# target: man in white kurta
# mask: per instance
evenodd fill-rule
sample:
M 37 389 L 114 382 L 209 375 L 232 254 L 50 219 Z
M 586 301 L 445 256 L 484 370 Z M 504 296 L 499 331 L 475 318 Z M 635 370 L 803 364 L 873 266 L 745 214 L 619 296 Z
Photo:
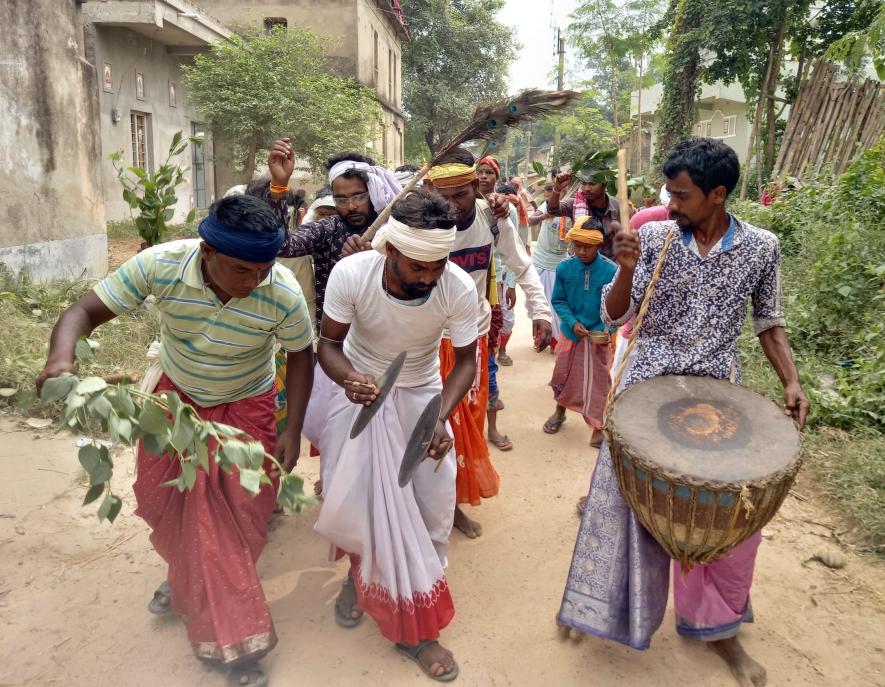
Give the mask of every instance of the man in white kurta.
M 383 635 L 432 676 L 450 678 L 458 669 L 451 654 L 437 643 L 439 632 L 452 620 L 454 609 L 443 571 L 454 512 L 456 462 L 446 418 L 474 381 L 478 310 L 475 285 L 469 275 L 446 259 L 456 236 L 448 204 L 437 194 L 417 190 L 395 205 L 391 221 L 377 234 L 371 250 L 341 260 L 332 271 L 326 292 L 318 357 L 326 379 L 316 384 L 306 425 L 313 430 L 321 454 L 324 501 L 316 527 L 340 552 L 351 555 L 351 572 L 336 606 L 336 621 L 346 627 L 357 624 L 363 609 L 375 619 Z M 439 392 L 444 397 L 428 459 L 419 465 L 410 484 L 400 489 L 398 475 L 406 444 L 425 406 Z M 351 428 L 363 405 L 377 397 L 376 381 L 402 350 L 408 355 L 395 385 L 367 427 L 354 439 L 349 438 Z M 457 371 L 442 385 L 438 352 L 444 330 L 456 349 Z

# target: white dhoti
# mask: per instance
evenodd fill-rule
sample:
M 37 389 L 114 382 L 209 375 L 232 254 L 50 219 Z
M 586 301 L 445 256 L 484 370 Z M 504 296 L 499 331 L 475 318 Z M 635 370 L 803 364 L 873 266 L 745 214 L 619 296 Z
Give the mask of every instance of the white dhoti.
M 395 387 L 366 428 L 356 439 L 349 439 L 351 427 L 362 406 L 349 402 L 342 389 L 333 383 L 318 368 L 314 391 L 305 422 L 305 434 L 320 450 L 324 500 L 315 529 L 342 552 L 349 553 L 360 606 L 376 620 L 383 635 L 391 641 L 414 645 L 420 641 L 436 639 L 455 614 L 444 573 L 455 504 L 456 461 L 454 451 L 450 451 L 436 473 L 437 461 L 428 459 L 416 469 L 411 483 L 400 489 L 398 475 L 406 444 L 427 402 L 441 390 L 441 383 L 412 388 Z
M 560 321 L 555 310 L 552 306 L 552 295 L 556 278 L 556 270 L 550 270 L 534 265 L 537 271 L 551 310 L 552 316 L 551 325 L 553 338 L 559 340 L 563 338 L 560 327 Z

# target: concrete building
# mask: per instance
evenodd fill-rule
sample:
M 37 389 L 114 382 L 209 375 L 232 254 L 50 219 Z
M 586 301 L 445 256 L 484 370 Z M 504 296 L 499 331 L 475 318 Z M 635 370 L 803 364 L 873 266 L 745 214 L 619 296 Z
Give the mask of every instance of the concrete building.
M 361 84 L 374 90 L 382 109 L 382 119 L 376 139 L 371 143 L 379 158 L 392 168 L 404 162 L 404 115 L 402 111 L 402 43 L 409 38 L 399 0 L 253 0 L 247 4 L 239 0 L 198 0 L 200 5 L 229 26 L 306 26 L 316 33 L 332 38 L 329 54 L 332 66 L 339 74 L 353 78 Z
M 752 125 L 747 116 L 746 100 L 741 86 L 737 83 L 727 84 L 702 84 L 698 102 L 698 120 L 694 127 L 694 135 L 719 138 L 736 152 L 741 163 L 745 162 L 747 144 Z M 642 90 L 641 97 L 643 129 L 650 132 L 650 149 L 643 150 L 643 166 L 647 165 L 655 153 L 654 145 L 657 123 L 656 113 L 661 101 L 663 90 L 663 84 L 658 84 Z M 631 117 L 636 121 L 638 110 L 638 91 L 634 91 L 631 100 Z
M 123 151 L 125 163 L 153 171 L 165 160 L 172 137 L 180 130 L 186 137 L 202 130 L 197 114 L 188 103 L 181 79 L 181 67 L 214 42 L 227 39 L 232 33 L 229 29 L 185 0 L 89 0 L 82 3 L 83 49 L 85 59 L 95 67 L 97 74 L 98 124 L 101 141 L 101 160 L 107 220 L 127 219 L 130 215 L 129 205 L 122 199 L 122 190 L 108 156 L 115 151 Z M 211 160 L 212 142 L 208 137 L 203 147 L 193 146 L 175 161 L 191 168 L 184 183 L 176 188 L 178 200 L 172 222 L 182 222 L 192 208 L 207 208 L 215 198 L 213 165 L 205 162 Z
M 230 37 L 230 31 L 186 0 L 6 0 L 0 4 L 3 39 L 0 43 L 0 236 L 0 260 L 11 273 L 23 273 L 35 281 L 101 276 L 107 269 L 106 219 L 128 219 L 130 215 L 108 154 L 122 150 L 125 163 L 152 170 L 163 161 L 175 131 L 190 135 L 201 128 L 195 114 L 188 104 L 179 78 L 180 67 L 212 42 Z M 172 221 L 181 221 L 192 207 L 207 207 L 214 199 L 214 169 L 204 161 L 211 155 L 211 140 L 203 148 L 191 147 L 179 161 L 191 168 L 186 183 L 176 189 L 179 200 Z
M 100 139 L 96 125 L 98 80 L 93 67 L 82 58 L 79 8 L 73 0 L 5 0 L 0 5 L 0 196 L 0 261 L 13 273 L 23 272 L 34 281 L 102 275 L 106 269 L 107 249 L 100 158 Z

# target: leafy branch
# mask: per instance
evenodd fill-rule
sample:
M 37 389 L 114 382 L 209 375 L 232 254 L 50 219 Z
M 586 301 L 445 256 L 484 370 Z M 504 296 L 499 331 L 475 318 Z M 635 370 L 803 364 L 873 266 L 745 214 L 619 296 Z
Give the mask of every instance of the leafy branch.
M 100 430 L 108 433 L 113 441 L 135 446 L 139 440 L 144 440 L 144 449 L 150 453 L 180 462 L 181 470 L 177 478 L 163 484 L 183 492 L 194 488 L 199 468 L 208 473 L 212 460 L 228 474 L 238 469 L 240 486 L 255 496 L 263 485 L 273 484 L 264 467 L 265 461 L 270 461 L 280 476 L 276 497 L 278 504 L 297 512 L 304 506 L 314 504 L 314 498 L 304 493 L 302 477 L 285 471 L 275 457 L 265 451 L 262 444 L 235 427 L 202 419 L 190 405 L 183 403 L 174 391 L 156 395 L 121 385 L 110 385 L 101 377 L 88 377 L 81 380 L 73 375 L 67 374 L 44 382 L 40 400 L 45 404 L 62 403 L 60 421 L 75 431 L 91 435 L 92 441 L 80 448 L 78 458 L 89 478 L 89 487 L 82 505 L 91 503 L 104 496 L 98 511 L 99 519 L 113 521 L 120 512 L 122 501 L 112 491 L 110 486 L 114 465 L 107 447 L 99 443 L 95 435 Z M 212 457 L 209 453 L 209 443 L 213 439 L 219 446 Z M 81 345 L 77 352 L 87 353 Z
M 167 224 L 174 216 L 174 207 L 177 202 L 175 187 L 184 182 L 188 168 L 171 162 L 172 158 L 181 155 L 186 149 L 189 143 L 202 146 L 203 138 L 202 134 L 184 138 L 180 130 L 173 137 L 166 159 L 154 174 L 138 166 L 125 167 L 122 162 L 123 156 L 122 151 L 116 151 L 109 156 L 116 171 L 118 180 L 123 188 L 122 196 L 132 210 L 139 210 L 135 223 L 140 235 L 149 246 L 168 241 L 171 232 Z M 187 217 L 186 222 L 192 222 L 196 212 L 192 208 Z

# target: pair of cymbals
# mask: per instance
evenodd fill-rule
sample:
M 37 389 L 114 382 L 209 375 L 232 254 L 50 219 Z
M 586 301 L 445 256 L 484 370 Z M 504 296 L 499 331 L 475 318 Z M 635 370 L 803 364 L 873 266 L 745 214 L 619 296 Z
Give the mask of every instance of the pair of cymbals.
M 426 457 L 439 419 L 442 402 L 442 394 L 436 393 L 422 412 L 410 436 L 399 471 L 399 485 L 402 489 L 410 482 L 416 469 Z M 380 391 L 375 400 L 361 409 L 351 429 L 350 438 L 354 439 L 366 428 L 371 420 L 381 407 L 392 389 L 403 367 L 407 355 L 403 351 L 395 358 L 376 384 Z

